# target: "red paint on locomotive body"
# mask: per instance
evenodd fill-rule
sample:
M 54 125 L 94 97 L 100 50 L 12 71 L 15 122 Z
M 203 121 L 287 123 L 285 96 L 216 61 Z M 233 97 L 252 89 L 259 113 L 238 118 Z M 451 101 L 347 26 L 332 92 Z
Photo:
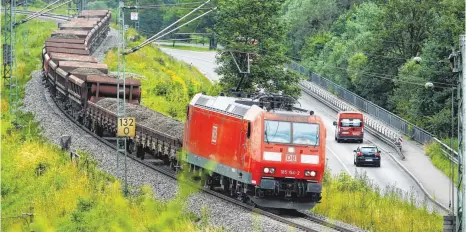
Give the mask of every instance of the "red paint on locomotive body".
M 325 165 L 325 147 L 326 129 L 320 117 L 306 113 L 299 113 L 287 111 L 273 111 L 269 112 L 255 105 L 243 105 L 237 102 L 235 98 L 219 96 L 214 97 L 197 94 L 189 104 L 183 142 L 183 147 L 187 154 L 185 160 L 192 165 L 209 169 L 224 178 L 244 184 L 247 194 L 256 204 L 268 207 L 283 208 L 302 208 L 298 205 L 303 200 L 302 207 L 312 208 L 320 199 L 321 187 Z M 274 204 L 269 204 L 271 200 L 266 197 L 261 198 L 261 190 L 274 195 Z M 208 162 L 214 163 L 214 167 L 209 167 Z
M 254 125 L 258 127 L 256 131 L 258 131 L 256 139 L 260 145 L 260 152 L 254 152 L 254 157 L 253 161 L 256 165 L 254 171 L 257 177 L 265 176 L 270 177 L 293 178 L 307 180 L 313 180 L 321 183 L 323 178 L 326 157 L 325 156 L 325 145 L 326 131 L 323 121 L 317 116 L 312 116 L 301 113 L 284 112 L 276 113 L 264 112 Z M 271 122 L 276 125 L 288 128 L 290 133 L 289 141 L 281 142 L 266 141 L 265 129 L 267 122 Z M 273 136 L 275 128 L 268 123 L 268 133 L 267 137 Z M 267 174 L 262 170 L 265 168 L 275 168 L 275 172 Z M 308 129 L 308 136 L 298 134 L 303 129 Z M 314 136 L 315 140 L 308 139 L 309 135 Z M 309 175 L 313 170 L 315 175 Z M 273 154 L 268 157 L 265 154 Z M 306 171 L 310 173 L 306 176 Z M 269 157 L 274 155 L 277 157 Z

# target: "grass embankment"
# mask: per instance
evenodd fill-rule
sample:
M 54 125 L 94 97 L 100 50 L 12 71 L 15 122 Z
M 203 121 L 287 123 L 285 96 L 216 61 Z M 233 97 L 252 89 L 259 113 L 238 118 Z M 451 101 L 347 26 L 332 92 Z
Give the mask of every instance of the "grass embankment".
M 185 121 L 186 109 L 187 105 L 195 94 L 203 91 L 209 94 L 218 94 L 219 90 L 217 85 L 212 83 L 196 68 L 174 59 L 162 52 L 154 45 L 149 45 L 133 53 L 126 56 L 126 72 L 133 73 L 143 76 L 145 78 L 140 78 L 142 87 L 142 105 L 159 112 L 177 119 L 181 121 Z M 110 71 L 117 71 L 117 57 L 116 48 L 107 53 L 104 63 L 108 64 Z M 136 42 L 130 42 L 127 47 L 136 46 L 147 38 L 142 37 Z M 129 38 L 135 35 L 135 31 L 131 28 L 127 33 Z
M 326 175 L 323 191 L 323 201 L 312 211 L 333 219 L 340 220 L 373 231 L 441 231 L 443 220 L 441 216 L 435 213 L 431 213 L 425 208 L 418 208 L 409 194 L 403 195 L 392 186 L 388 186 L 384 191 L 370 184 L 368 180 L 363 175 L 353 179 L 347 175 L 342 174 L 338 176 Z M 187 84 L 195 82 L 185 73 L 188 66 L 172 60 L 156 48 L 148 46 L 139 53 L 128 56 L 126 66 L 128 71 L 147 77 L 143 82 L 143 104 L 157 111 L 163 110 L 167 113 L 166 103 L 177 109 L 177 114 L 181 114 L 182 120 L 186 112 L 186 103 L 190 100 L 187 90 Z M 212 88 L 207 80 L 195 69 L 189 69 L 196 75 L 197 81 L 206 80 L 204 85 L 195 85 L 193 91 L 199 91 Z M 115 51 L 108 53 L 106 61 L 116 70 Z M 173 100 L 172 89 L 179 92 L 173 95 L 181 93 L 185 102 Z M 167 68 L 175 70 L 173 74 L 166 72 Z M 155 104 L 160 100 L 161 105 Z M 164 92 L 158 91 L 165 88 Z M 147 100 L 153 104 L 147 104 Z
M 450 178 L 452 177 L 451 168 L 451 162 L 448 157 L 445 156 L 442 151 L 442 147 L 439 143 L 435 142 L 430 143 L 424 146 L 424 147 L 426 155 L 429 156 L 433 164 L 441 171 Z M 455 186 L 457 185 L 458 177 L 458 165 L 454 163 L 453 162 L 454 172 L 454 180 Z M 458 139 L 454 138 L 452 142 L 452 147 L 450 147 L 456 151 L 457 151 L 458 145 Z M 442 142 L 447 145 L 450 146 L 450 139 L 443 139 Z
M 1 93 L 1 158 L 2 170 L 1 194 L 2 198 L 1 211 L 2 216 L 1 225 L 2 231 L 163 231 L 214 231 L 205 225 L 205 217 L 200 219 L 182 210 L 185 198 L 193 190 L 182 186 L 179 195 L 173 201 L 166 203 L 155 200 L 149 187 L 141 188 L 138 195 L 125 198 L 122 194 L 120 182 L 96 168 L 96 162 L 83 153 L 79 164 L 70 162 L 69 154 L 61 151 L 57 146 L 49 144 L 40 134 L 38 124 L 34 122 L 31 114 L 24 115 L 20 113 L 19 122 L 23 126 L 21 130 L 14 129 L 11 122 L 12 118 L 8 111 L 8 89 L 3 89 Z M 17 73 L 19 81 L 21 97 L 24 95 L 24 83 L 29 80 L 31 71 L 41 68 L 40 52 L 45 40 L 56 27 L 56 23 L 50 22 L 32 21 L 19 27 L 18 34 L 25 30 L 29 31 L 28 37 L 17 36 Z M 203 220 L 199 224 L 194 221 Z
M 167 203 L 160 202 L 154 199 L 150 187 L 142 187 L 138 195 L 125 198 L 122 193 L 122 184 L 96 167 L 96 162 L 83 155 L 78 163 L 70 162 L 69 154 L 62 151 L 56 146 L 49 144 L 40 135 L 38 125 L 32 121 L 32 115 L 24 115 L 22 122 L 23 128 L 18 131 L 14 129 L 8 119 L 6 103 L 2 108 L 2 142 L 2 231 L 23 231 L 27 230 L 40 231 L 187 231 L 210 230 L 205 224 L 195 224 L 201 219 L 189 213 L 183 212 L 183 207 L 187 196 L 194 190 L 183 186 L 178 188 L 182 190 L 177 198 Z M 23 215 L 31 212 L 33 216 Z
M 375 231 L 442 231 L 443 225 L 443 220 L 442 216 L 436 213 L 429 213 L 426 207 L 422 208 L 417 207 L 415 198 L 413 193 L 402 193 L 393 186 L 386 186 L 385 189 L 381 189 L 377 186 L 373 185 L 364 174 L 358 174 L 356 178 L 352 178 L 344 173 L 332 176 L 328 173 L 331 171 L 327 169 L 324 181 L 322 203 L 318 204 L 312 211 L 330 218 L 338 220 L 355 225 L 366 230 Z
M 16 75 L 18 78 L 18 83 L 21 100 L 24 95 L 24 84 L 31 78 L 30 74 L 33 70 L 40 69 L 41 61 L 41 52 L 46 39 L 49 37 L 53 30 L 57 30 L 57 23 L 50 21 L 45 21 L 33 20 L 19 26 L 16 31 Z M 2 99 L 8 99 L 9 90 L 3 87 L 4 78 L 1 79 L 2 87 Z M 18 16 L 17 22 L 18 21 L 26 17 L 23 15 Z M 1 63 L 3 63 L 2 56 L 0 56 Z M 0 17 L 4 17 L 2 13 Z M 2 21 L 2 29 L 3 25 L 4 21 Z M 2 53 L 3 55 L 3 48 Z

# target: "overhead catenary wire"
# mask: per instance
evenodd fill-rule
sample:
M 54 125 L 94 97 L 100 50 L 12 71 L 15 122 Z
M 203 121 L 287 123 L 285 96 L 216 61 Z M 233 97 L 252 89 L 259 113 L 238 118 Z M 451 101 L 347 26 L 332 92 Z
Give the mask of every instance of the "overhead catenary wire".
M 402 80 L 398 79 L 398 76 L 391 75 L 379 73 L 367 72 L 362 71 L 361 75 L 379 78 L 382 79 L 391 80 L 395 82 L 397 82 L 416 85 L 421 86 L 425 86 L 425 83 L 418 83 L 411 81 Z M 447 83 L 424 80 L 419 79 L 419 81 L 424 82 L 429 82 L 440 85 L 442 86 L 436 86 L 436 88 L 442 88 L 447 89 L 452 88 L 456 89 L 456 85 Z M 347 68 L 343 68 L 335 66 L 325 65 L 326 64 L 318 66 L 323 67 L 327 67 L 329 68 L 342 70 L 349 71 L 361 71 Z M 257 53 L 245 51 L 235 50 L 227 50 L 232 52 L 241 53 L 248 53 L 257 55 Z M 294 62 L 298 60 L 293 57 L 285 55 L 289 60 Z M 257 50 L 262 51 L 266 53 L 270 51 L 264 49 L 256 48 Z M 436 73 L 443 74 L 447 74 L 446 72 L 442 72 L 436 71 L 438 72 L 433 72 Z M 412 76 L 405 76 L 407 77 L 418 78 L 420 77 Z
M 41 15 L 51 11 L 55 9 L 68 3 L 73 1 L 74 0 L 70 0 L 68 1 L 67 1 L 55 7 L 42 12 L 39 14 L 33 14 L 36 16 L 26 18 L 15 24 L 15 26 L 19 25 L 33 19 L 41 16 Z
M 415 82 L 406 81 L 397 79 L 397 76 L 390 75 L 386 74 L 376 73 L 366 72 L 362 71 L 361 75 L 364 75 L 384 79 L 401 82 L 420 85 L 424 86 L 424 84 L 420 84 Z M 428 81 L 437 84 L 442 85 L 444 86 L 437 86 L 437 88 L 449 88 L 456 87 L 456 85 L 447 83 L 438 82 Z M 360 70 L 356 70 L 347 68 L 342 68 L 334 66 L 327 65 L 323 64 L 325 65 L 320 65 L 320 67 L 329 67 L 335 69 L 354 71 L 358 71 Z M 408 77 L 417 78 L 419 77 L 413 76 L 405 76 Z M 423 80 L 419 79 L 419 81 L 427 82 L 426 81 L 428 80 Z
M 53 2 L 46 6 L 42 9 L 33 14 L 28 16 L 28 17 L 25 18 L 25 20 L 29 20 L 31 18 L 32 20 L 32 17 L 36 16 L 36 15 L 41 13 L 51 6 L 61 1 L 62 0 L 58 0 L 54 2 Z
M 205 15 L 215 10 L 216 10 L 216 8 L 212 8 L 212 9 L 197 17 L 177 27 L 166 33 L 155 38 L 154 39 L 154 35 L 150 40 L 147 40 L 140 45 L 137 46 L 133 48 L 128 51 L 123 53 L 125 55 L 132 53 L 153 42 L 165 36 L 182 27 Z M 161 32 L 157 33 L 158 34 Z
M 136 51 L 145 46 L 151 42 L 151 40 L 155 40 L 154 38 L 161 34 L 162 33 L 167 30 L 174 25 L 190 15 L 195 12 L 200 8 L 206 4 L 210 2 L 210 0 L 207 0 L 207 1 L 200 5 L 196 8 L 176 21 L 165 28 L 151 37 L 147 39 L 139 45 L 133 48 L 128 52 L 126 53 L 122 53 L 125 55 Z M 201 15 L 202 16 L 206 14 L 211 12 L 211 10 Z M 192 20 L 187 23 L 194 21 Z M 181 26 L 185 25 L 187 24 L 184 24 Z M 195 18 L 196 19 L 200 17 Z
M 367 72 L 362 71 L 361 75 L 379 78 L 381 79 L 392 80 L 392 81 L 397 82 L 416 85 L 421 86 L 425 86 L 425 83 L 420 84 L 412 81 L 400 80 L 397 76 L 379 73 Z M 436 86 L 436 88 L 442 88 L 447 89 L 452 88 L 456 89 L 456 85 L 447 83 L 431 81 L 426 80 L 418 79 L 420 77 L 412 76 L 405 76 L 408 77 L 412 77 L 413 79 L 417 79 L 422 82 L 429 82 L 440 85 L 441 86 Z M 322 67 L 326 67 L 334 69 L 344 70 L 347 71 L 361 71 L 347 68 L 343 68 L 335 66 L 327 65 L 323 64 L 318 66 Z M 256 54 L 258 53 L 244 51 L 234 50 L 230 50 L 239 53 L 247 53 Z M 285 55 L 289 60 L 294 62 L 299 59 L 286 55 Z M 256 49 L 263 52 L 268 53 L 269 51 L 265 49 L 255 48 Z M 433 73 L 442 74 L 448 74 L 445 72 L 437 71 L 433 71 Z M 440 62 L 438 63 L 442 63 L 444 62 Z
M 150 5 L 139 5 L 142 7 L 162 7 L 171 6 L 188 5 L 194 5 L 199 4 L 204 2 L 200 1 L 198 2 L 182 3 L 178 3 L 166 4 Z

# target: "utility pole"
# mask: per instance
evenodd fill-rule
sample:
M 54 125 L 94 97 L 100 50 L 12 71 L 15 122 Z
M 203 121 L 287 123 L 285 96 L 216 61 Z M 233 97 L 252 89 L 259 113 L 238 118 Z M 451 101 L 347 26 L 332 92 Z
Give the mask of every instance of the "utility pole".
M 463 209 L 466 209 L 466 192 L 465 186 L 463 182 L 466 178 L 466 172 L 464 172 L 464 168 L 466 165 L 466 160 L 464 156 L 466 152 L 466 122 L 463 117 L 466 115 L 466 104 L 465 100 L 466 92 L 466 51 L 466 35 L 461 35 L 460 39 L 461 65 L 461 70 L 459 70 L 461 73 L 460 78 L 461 86 L 461 90 L 457 91 L 462 94 L 459 99 L 458 130 L 458 138 L 459 142 L 458 149 L 458 173 L 457 202 L 457 210 L 456 227 L 456 231 L 463 231 L 463 226 L 466 225 L 466 218 L 463 213 Z
M 135 23 L 135 28 L 138 33 L 139 33 L 139 13 L 138 8 L 139 10 L 138 4 L 138 0 L 136 0 L 136 9 L 137 19 Z
M 16 37 L 15 33 L 16 17 L 16 0 L 4 0 L 4 25 L 2 34 L 4 35 L 4 42 L 2 46 L 3 52 L 3 69 L 4 87 L 9 87 L 9 96 L 8 101 L 10 114 L 14 116 L 13 123 L 18 125 L 17 113 L 18 99 L 18 83 L 16 69 L 16 45 Z
M 125 58 L 122 54 L 125 48 L 125 36 L 124 11 L 125 7 L 123 1 L 120 1 L 118 11 L 118 31 L 119 35 L 118 40 L 119 40 L 118 47 L 118 72 L 117 107 L 117 115 L 118 119 L 125 117 L 126 113 L 125 78 Z M 124 157 L 125 187 L 125 196 L 128 192 L 127 181 L 127 172 L 126 153 L 127 141 L 125 136 L 117 136 L 117 170 L 119 166 L 119 160 L 120 152 L 124 153 Z

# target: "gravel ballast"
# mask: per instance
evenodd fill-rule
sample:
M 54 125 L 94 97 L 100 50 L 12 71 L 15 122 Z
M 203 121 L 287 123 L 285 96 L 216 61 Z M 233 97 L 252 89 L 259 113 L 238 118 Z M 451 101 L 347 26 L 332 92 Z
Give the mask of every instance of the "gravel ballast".
M 67 135 L 71 136 L 71 150 L 80 150 L 92 155 L 98 163 L 100 168 L 107 173 L 124 181 L 123 159 L 120 159 L 120 167 L 117 171 L 115 151 L 91 136 L 73 123 L 59 110 L 47 92 L 41 82 L 40 72 L 36 71 L 26 86 L 26 92 L 23 105 L 20 110 L 27 112 L 32 112 L 35 116 L 35 120 L 40 123 L 41 128 L 45 137 L 55 144 L 60 145 L 60 136 Z M 266 217 L 252 213 L 238 206 L 207 194 L 201 192 L 191 195 L 186 203 L 189 210 L 200 216 L 202 207 L 206 208 L 209 214 L 209 224 L 218 227 L 225 227 L 229 231 L 249 231 L 260 226 L 261 230 L 272 231 L 289 231 L 289 226 Z M 165 201 L 175 197 L 178 187 L 176 181 L 162 174 L 160 174 L 137 162 L 127 158 L 127 176 L 128 184 L 133 187 L 139 187 L 143 185 L 149 185 L 152 189 L 156 198 Z M 314 225 L 318 228 L 324 228 L 318 225 Z
M 138 125 L 142 125 L 155 130 L 163 133 L 172 136 L 181 140 L 183 136 L 184 124 L 181 122 L 157 112 L 140 105 L 126 104 L 126 112 L 127 116 L 131 117 L 135 117 Z M 106 98 L 99 100 L 96 104 L 110 111 L 115 113 L 117 109 L 117 99 L 113 98 Z
M 117 170 L 116 155 L 115 150 L 107 146 L 84 131 L 69 120 L 57 107 L 43 85 L 41 79 L 41 72 L 35 71 L 32 75 L 32 79 L 26 84 L 25 91 L 24 104 L 19 108 L 25 112 L 29 112 L 33 113 L 35 117 L 35 121 L 39 122 L 44 136 L 49 139 L 52 143 L 59 145 L 61 136 L 66 135 L 71 136 L 71 144 L 70 149 L 74 151 L 79 150 L 83 151 L 89 154 L 97 161 L 100 168 L 107 173 L 121 180 L 124 180 L 123 159 L 120 157 L 120 165 Z M 186 208 L 199 216 L 201 215 L 201 208 L 206 208 L 209 216 L 209 225 L 217 227 L 223 227 L 230 231 L 250 231 L 254 230 L 267 231 L 289 231 L 291 228 L 287 225 L 264 216 L 258 215 L 233 204 L 207 194 L 200 192 L 190 196 L 186 203 Z M 149 185 L 153 191 L 154 197 L 160 200 L 166 201 L 175 197 L 178 189 L 178 186 L 176 181 L 145 166 L 131 159 L 127 159 L 127 176 L 128 184 L 133 188 L 137 188 L 143 185 Z M 104 57 L 104 52 L 113 47 L 116 47 L 118 34 L 115 30 L 111 29 L 109 35 L 99 47 L 93 55 L 102 61 Z M 311 225 L 317 230 L 322 231 L 333 231 L 316 224 Z

